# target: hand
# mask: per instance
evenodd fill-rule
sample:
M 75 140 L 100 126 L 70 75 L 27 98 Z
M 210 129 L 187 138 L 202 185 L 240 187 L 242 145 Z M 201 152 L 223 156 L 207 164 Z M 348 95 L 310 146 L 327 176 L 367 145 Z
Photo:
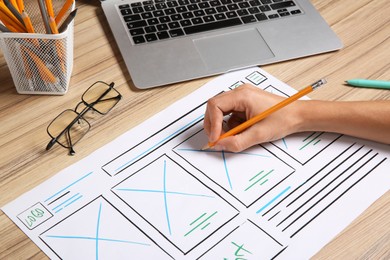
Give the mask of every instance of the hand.
M 255 87 L 249 84 L 244 84 L 233 90 L 221 94 L 210 99 L 207 104 L 204 122 L 204 129 L 208 137 L 208 142 L 214 142 L 218 140 L 219 136 L 225 132 L 223 125 L 224 116 L 230 114 L 227 124 L 227 128 L 231 129 L 283 100 L 283 97 L 278 96 Z M 223 138 L 212 149 L 238 152 L 257 144 L 276 140 L 284 137 L 296 131 L 299 120 L 295 109 L 297 101 L 285 107 L 276 112 L 242 132 L 234 136 Z

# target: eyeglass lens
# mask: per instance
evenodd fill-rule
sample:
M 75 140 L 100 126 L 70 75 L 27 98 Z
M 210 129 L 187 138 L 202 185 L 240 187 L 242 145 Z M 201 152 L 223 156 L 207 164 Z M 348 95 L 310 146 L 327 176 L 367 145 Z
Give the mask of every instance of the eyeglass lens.
M 51 148 L 54 143 L 56 142 L 66 148 L 70 148 L 70 154 L 74 154 L 73 146 L 90 130 L 90 124 L 85 118 L 93 115 L 95 111 L 103 115 L 107 113 L 118 103 L 121 98 L 121 96 L 119 92 L 113 88 L 114 83 L 109 84 L 99 81 L 98 81 L 87 89 L 82 96 L 82 101 L 76 106 L 75 110 L 68 109 L 63 112 L 53 120 L 47 129 L 48 134 L 52 137 L 52 139 L 47 146 L 47 150 Z
M 93 109 L 98 112 L 102 114 L 106 114 L 116 105 L 119 100 L 120 94 L 113 88 L 103 82 L 97 82 L 89 88 L 83 95 L 82 98 L 83 102 L 89 105 L 93 105 Z
M 90 127 L 89 123 L 83 118 L 78 116 L 79 114 L 72 110 L 66 110 L 60 114 L 56 119 L 54 119 L 47 129 L 52 138 L 57 138 L 56 141 L 66 148 L 70 148 L 80 140 L 88 131 Z

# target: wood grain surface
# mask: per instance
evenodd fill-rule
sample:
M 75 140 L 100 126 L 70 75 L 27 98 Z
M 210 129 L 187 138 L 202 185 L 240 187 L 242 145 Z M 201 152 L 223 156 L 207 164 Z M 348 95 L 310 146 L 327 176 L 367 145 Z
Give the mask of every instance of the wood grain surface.
M 80 0 L 76 3 L 78 10 L 75 20 L 74 45 L 74 66 L 68 93 L 62 96 L 22 95 L 17 93 L 3 55 L 0 50 L 0 207 L 48 179 L 64 168 L 87 156 L 92 152 L 198 88 L 214 77 L 205 78 L 147 90 L 139 90 L 134 87 L 101 9 L 99 1 Z M 298 89 L 321 78 L 326 78 L 328 82 L 327 86 L 308 95 L 313 99 L 332 100 L 390 100 L 390 91 L 373 89 L 359 89 L 344 85 L 344 81 L 351 78 L 365 78 L 390 80 L 390 5 L 388 0 L 313 0 L 312 2 L 343 42 L 344 47 L 339 51 L 263 66 L 262 68 L 294 88 Z M 327 245 L 312 259 L 390 259 L 390 192 L 387 192 Z M 86 88 L 98 80 L 114 83 L 124 97 L 109 114 L 93 121 L 91 131 L 76 145 L 76 156 L 67 156 L 67 150 L 57 145 L 47 152 L 45 148 L 49 138 L 46 132 L 47 126 L 53 118 L 65 109 L 75 107 Z M 0 211 L 0 259 L 47 259 L 46 255 L 21 231 L 8 218 L 4 213 Z

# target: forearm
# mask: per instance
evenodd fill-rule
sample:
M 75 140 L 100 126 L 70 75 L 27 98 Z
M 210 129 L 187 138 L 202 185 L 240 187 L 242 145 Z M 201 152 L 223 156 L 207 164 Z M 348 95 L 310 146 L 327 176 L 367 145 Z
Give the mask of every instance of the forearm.
M 319 131 L 334 132 L 371 140 L 387 144 L 390 144 L 390 101 L 367 101 L 341 102 L 313 101 L 304 101 L 300 102 L 298 112 L 301 119 L 297 125 L 297 131 Z

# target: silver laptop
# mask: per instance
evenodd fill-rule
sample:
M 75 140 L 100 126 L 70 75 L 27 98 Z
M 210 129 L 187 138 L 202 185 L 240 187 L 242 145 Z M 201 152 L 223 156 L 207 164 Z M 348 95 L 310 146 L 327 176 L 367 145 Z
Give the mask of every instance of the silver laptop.
M 228 72 L 248 67 L 267 64 L 336 50 L 342 48 L 342 43 L 313 6 L 309 0 L 145 0 L 141 1 L 133 0 L 101 0 L 101 5 L 135 86 L 141 89 L 150 88 Z

